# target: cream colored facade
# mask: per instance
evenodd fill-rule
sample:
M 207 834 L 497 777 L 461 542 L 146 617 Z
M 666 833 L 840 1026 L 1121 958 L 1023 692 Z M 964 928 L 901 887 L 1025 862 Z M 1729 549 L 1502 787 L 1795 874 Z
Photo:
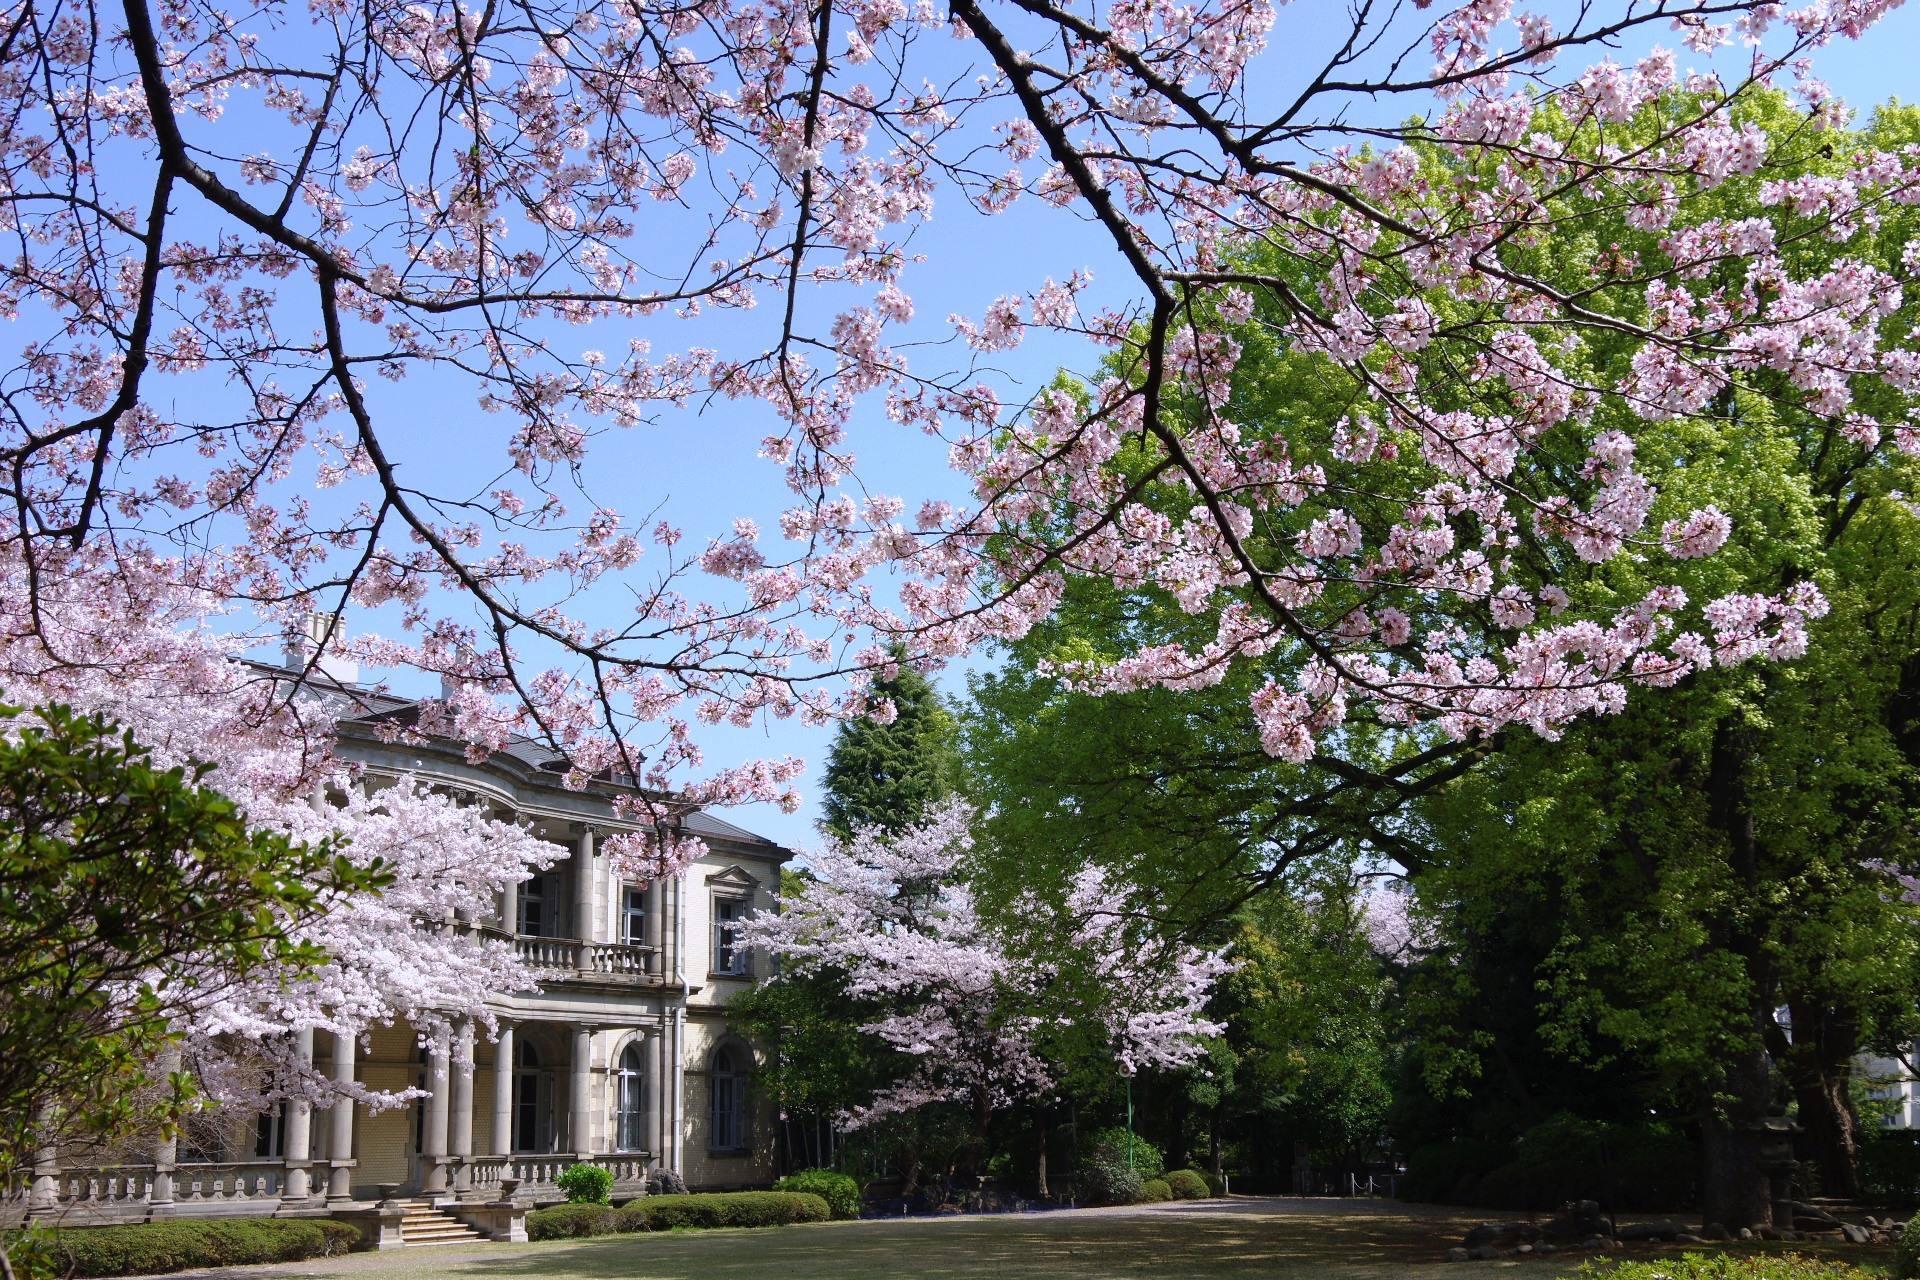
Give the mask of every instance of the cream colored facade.
M 550 869 L 501 896 L 489 917 L 456 925 L 510 941 L 539 980 L 526 990 L 500 992 L 488 1002 L 497 1033 L 466 1022 L 433 1043 L 406 1026 L 374 1026 L 350 1038 L 304 1032 L 299 1047 L 321 1071 L 388 1091 L 420 1087 L 427 1095 L 406 1106 L 371 1114 L 365 1106 L 287 1104 L 279 1115 L 241 1120 L 208 1149 L 169 1143 L 145 1163 L 73 1169 L 48 1152 L 36 1171 L 26 1209 L 31 1216 L 123 1220 L 184 1214 L 328 1212 L 394 1194 L 449 1202 L 498 1200 L 506 1180 L 521 1203 L 558 1199 L 554 1181 L 568 1164 L 591 1160 L 615 1171 L 617 1196 L 643 1195 L 669 1170 L 698 1190 L 765 1185 L 774 1179 L 772 1116 L 749 1087 L 755 1051 L 728 1023 L 727 1004 L 766 972 L 766 956 L 731 946 L 726 920 L 773 904 L 785 848 L 702 813 L 682 820 L 708 846 L 705 857 L 653 886 L 624 882 L 599 848 L 608 835 L 631 828 L 613 820 L 614 783 L 569 790 L 547 752 L 524 743 L 475 766 L 454 743 L 394 744 L 377 724 L 410 714 L 407 701 L 353 691 L 361 713 L 341 726 L 340 752 L 364 765 L 370 786 L 404 773 L 525 824 L 566 851 Z

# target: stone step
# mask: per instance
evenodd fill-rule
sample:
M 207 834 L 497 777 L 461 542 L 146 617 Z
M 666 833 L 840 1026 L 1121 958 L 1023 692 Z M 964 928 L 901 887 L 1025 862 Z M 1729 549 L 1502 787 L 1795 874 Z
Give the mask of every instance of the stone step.
M 406 1202 L 401 1224 L 401 1239 L 408 1247 L 479 1242 L 485 1239 L 481 1234 L 434 1205 L 430 1200 L 419 1199 Z

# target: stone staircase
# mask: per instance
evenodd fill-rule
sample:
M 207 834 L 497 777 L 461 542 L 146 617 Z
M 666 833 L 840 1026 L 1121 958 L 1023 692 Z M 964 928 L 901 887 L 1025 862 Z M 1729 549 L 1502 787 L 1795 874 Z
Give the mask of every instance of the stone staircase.
M 405 1202 L 405 1213 L 402 1221 L 401 1232 L 404 1244 L 409 1247 L 482 1242 L 486 1238 L 439 1208 L 430 1199 L 414 1199 Z

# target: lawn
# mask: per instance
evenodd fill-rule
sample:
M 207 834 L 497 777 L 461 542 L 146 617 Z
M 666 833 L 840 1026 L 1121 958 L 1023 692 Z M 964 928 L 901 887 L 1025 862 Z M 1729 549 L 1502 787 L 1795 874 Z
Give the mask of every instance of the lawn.
M 1536 1280 L 1571 1275 L 1584 1258 L 1566 1255 L 1515 1262 L 1443 1263 L 1441 1254 L 1480 1215 L 1373 1201 L 1235 1200 L 1113 1210 L 959 1219 L 835 1223 L 781 1228 L 628 1235 L 575 1242 L 420 1249 L 215 1273 L 225 1280 L 247 1277 L 323 1277 L 341 1280 L 425 1280 L 429 1277 L 535 1277 L 554 1280 L 718 1280 L 730 1277 L 764 1277 L 773 1280 L 893 1280 L 953 1277 L 994 1280 L 1093 1280 L 1098 1277 L 1149 1275 L 1169 1280 L 1258 1277 L 1268 1280 L 1372 1280 L 1450 1276 L 1459 1280 L 1496 1271 Z M 1840 1256 L 1865 1262 L 1874 1251 L 1854 1250 Z

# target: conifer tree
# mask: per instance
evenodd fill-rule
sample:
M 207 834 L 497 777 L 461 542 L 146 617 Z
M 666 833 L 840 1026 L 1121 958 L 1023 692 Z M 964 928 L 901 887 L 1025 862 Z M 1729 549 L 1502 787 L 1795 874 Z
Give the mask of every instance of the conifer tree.
M 955 721 L 925 676 L 903 665 L 892 679 L 875 680 L 874 692 L 891 701 L 896 713 L 889 722 L 868 718 L 843 723 L 831 748 L 824 778 L 822 828 L 844 840 L 858 830 L 872 826 L 895 834 L 917 821 L 932 805 L 956 792 L 958 784 L 958 757 Z

